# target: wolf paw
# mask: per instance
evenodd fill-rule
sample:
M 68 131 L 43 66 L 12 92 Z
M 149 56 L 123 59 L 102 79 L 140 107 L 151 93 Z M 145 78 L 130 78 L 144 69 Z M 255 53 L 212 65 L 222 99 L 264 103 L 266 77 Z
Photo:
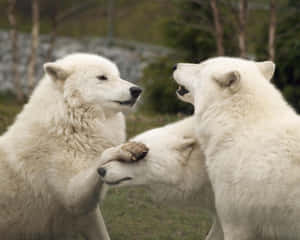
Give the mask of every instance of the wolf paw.
M 145 144 L 137 142 L 129 142 L 122 145 L 121 150 L 126 152 L 130 154 L 131 157 L 130 158 L 120 159 L 120 161 L 127 162 L 135 162 L 140 160 L 144 158 L 147 154 L 149 150 L 147 146 Z

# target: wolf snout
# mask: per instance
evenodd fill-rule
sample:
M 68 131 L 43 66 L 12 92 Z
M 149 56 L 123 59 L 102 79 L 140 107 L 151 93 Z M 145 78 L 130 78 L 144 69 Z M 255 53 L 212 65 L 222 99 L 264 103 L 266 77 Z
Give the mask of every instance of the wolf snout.
M 177 65 L 179 64 L 175 64 L 172 69 L 174 72 L 177 68 Z
M 138 98 L 142 92 L 142 89 L 138 87 L 132 87 L 128 90 L 130 90 L 130 93 L 133 98 Z
M 102 177 L 105 177 L 106 173 L 106 169 L 102 167 L 101 168 L 97 168 L 99 169 L 97 170 L 99 175 Z

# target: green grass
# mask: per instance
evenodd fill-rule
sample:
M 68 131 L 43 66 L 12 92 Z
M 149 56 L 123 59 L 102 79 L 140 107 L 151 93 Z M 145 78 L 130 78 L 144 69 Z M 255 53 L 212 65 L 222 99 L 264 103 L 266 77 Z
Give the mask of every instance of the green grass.
M 209 218 L 193 208 L 187 206 L 184 208 L 179 208 L 167 206 L 167 204 L 160 205 L 153 202 L 145 189 L 133 188 L 128 189 L 112 189 L 107 196 L 102 207 L 103 214 L 105 219 L 112 239 L 117 240 L 129 239 L 134 240 L 170 240 L 174 239 L 189 240 L 195 240 L 204 239 L 205 236 L 209 228 Z
M 7 128 L 14 120 L 17 113 L 20 112 L 20 111 L 22 107 L 19 103 L 18 105 L 11 97 L 4 96 L 6 97 L 0 96 L 0 133 L 3 133 Z
M 111 189 L 108 193 L 106 198 L 101 208 L 112 240 L 122 240 L 126 239 L 133 240 L 199 240 L 204 239 L 209 229 L 210 223 L 210 219 L 206 214 L 195 208 L 191 207 L 187 203 L 185 207 L 168 206 L 168 204 L 159 205 L 153 202 L 146 189 L 138 188 L 125 188 L 123 189 Z M 129 137 L 133 136 L 147 129 L 163 125 L 183 117 L 184 116 L 166 115 L 161 115 L 137 112 L 127 116 L 128 133 Z M 11 99 L 0 97 L 0 132 L 3 132 L 13 121 L 16 114 L 20 111 L 22 106 L 16 103 Z
M 173 122 L 183 117 L 182 115 L 177 115 L 179 116 L 173 115 L 164 115 L 152 113 L 143 113 L 138 112 L 129 115 L 125 118 L 127 118 L 126 123 L 127 121 L 127 134 L 128 138 L 130 138 L 149 129 L 162 126 L 170 122 Z

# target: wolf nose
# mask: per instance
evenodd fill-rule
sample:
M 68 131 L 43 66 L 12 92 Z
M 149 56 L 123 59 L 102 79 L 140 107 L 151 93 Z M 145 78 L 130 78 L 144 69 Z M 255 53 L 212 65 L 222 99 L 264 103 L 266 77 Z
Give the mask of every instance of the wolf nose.
M 98 172 L 101 177 L 105 177 L 106 173 L 106 169 L 104 168 L 100 168 L 99 167 Z
M 129 89 L 131 94 L 133 98 L 138 98 L 142 91 L 142 89 L 138 87 L 132 87 Z
M 179 64 L 175 64 L 172 69 L 174 72 L 177 68 L 177 65 Z

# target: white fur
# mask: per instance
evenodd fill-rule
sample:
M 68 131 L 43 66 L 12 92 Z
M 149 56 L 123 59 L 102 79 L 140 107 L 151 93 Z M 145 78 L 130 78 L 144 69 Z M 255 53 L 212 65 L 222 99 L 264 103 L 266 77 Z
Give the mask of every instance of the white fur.
M 195 117 L 190 117 L 183 120 L 158 128 L 147 131 L 130 140 L 144 143 L 150 149 L 145 158 L 135 163 L 124 163 L 117 161 L 109 161 L 115 159 L 116 154 L 120 154 L 117 158 L 122 158 L 122 147 L 116 147 L 105 151 L 103 154 L 108 162 L 102 166 L 106 169 L 106 174 L 103 180 L 107 183 L 115 183 L 122 179 L 130 177 L 132 180 L 123 181 L 116 185 L 117 187 L 130 186 L 146 186 L 150 188 L 156 200 L 169 203 L 181 203 L 190 205 L 192 204 L 208 211 L 214 219 L 214 224 L 206 240 L 223 240 L 223 234 L 215 214 L 214 199 L 212 190 L 206 170 L 205 161 L 203 153 L 195 139 L 194 127 L 195 125 Z M 123 153 L 125 158 L 127 153 Z
M 184 64 L 179 64 L 174 76 L 176 81 L 187 88 L 192 96 L 197 120 L 196 127 L 196 134 L 205 154 L 208 173 L 215 195 L 216 208 L 224 233 L 224 240 L 273 239 L 299 239 L 300 233 L 300 190 L 299 186 L 300 174 L 300 119 L 291 107 L 286 103 L 281 95 L 266 78 L 270 79 L 271 75 L 274 71 L 274 64 L 269 62 L 261 63 L 232 58 L 219 57 L 211 59 L 199 64 L 195 64 L 188 69 Z
M 111 100 L 126 100 L 130 97 L 129 88 L 134 85 L 121 79 L 117 67 L 107 59 L 98 56 L 87 54 L 72 54 L 53 63 L 44 64 L 47 73 L 40 82 L 22 111 L 17 117 L 15 122 L 0 139 L 0 231 L 1 239 L 57 239 L 57 237 L 80 232 L 89 240 L 109 239 L 100 211 L 97 206 L 102 186 L 102 182 L 96 171 L 100 163 L 97 159 L 104 149 L 120 144 L 125 141 L 125 123 L 122 111 L 129 107 L 120 106 L 116 103 L 112 103 Z M 96 77 L 103 74 L 108 76 L 108 81 L 100 81 Z

